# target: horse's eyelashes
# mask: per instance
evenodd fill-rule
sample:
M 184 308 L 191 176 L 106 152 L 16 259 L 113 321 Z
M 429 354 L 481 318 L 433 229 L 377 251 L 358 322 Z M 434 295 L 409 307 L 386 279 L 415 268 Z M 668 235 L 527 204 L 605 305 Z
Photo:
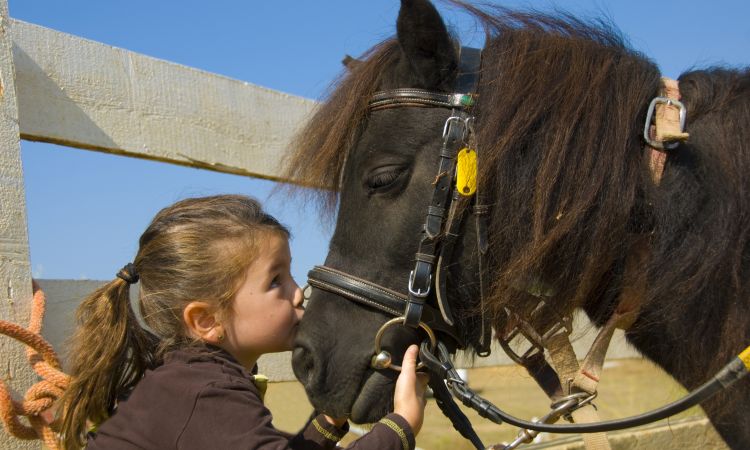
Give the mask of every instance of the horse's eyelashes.
M 394 181 L 398 176 L 398 174 L 394 172 L 388 172 L 384 173 L 378 174 L 374 176 L 368 181 L 368 185 L 372 188 L 377 188 L 389 184 Z
M 364 184 L 368 191 L 368 194 L 372 194 L 389 190 L 390 188 L 395 187 L 396 183 L 406 172 L 406 168 L 402 166 L 384 166 L 371 171 L 366 178 Z

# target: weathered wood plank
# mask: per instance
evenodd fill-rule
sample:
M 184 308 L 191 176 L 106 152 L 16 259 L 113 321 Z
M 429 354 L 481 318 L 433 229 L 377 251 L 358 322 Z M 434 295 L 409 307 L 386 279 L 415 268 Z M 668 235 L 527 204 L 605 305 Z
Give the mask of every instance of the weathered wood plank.
M 7 0 L 0 0 L 0 272 L 0 318 L 23 324 L 28 324 L 32 298 L 27 225 L 23 174 L 21 161 L 16 92 L 11 36 L 7 29 L 9 25 Z M 16 398 L 22 398 L 25 391 L 34 381 L 34 374 L 26 360 L 24 347 L 17 342 L 0 335 L 0 375 L 15 393 Z M 11 437 L 3 430 L 0 434 L 0 448 L 11 449 L 39 448 L 38 442 L 21 441 Z
M 315 105 L 313 101 L 120 49 L 17 20 L 11 20 L 21 136 L 25 139 L 52 143 L 268 179 L 279 180 L 279 163 L 291 136 Z

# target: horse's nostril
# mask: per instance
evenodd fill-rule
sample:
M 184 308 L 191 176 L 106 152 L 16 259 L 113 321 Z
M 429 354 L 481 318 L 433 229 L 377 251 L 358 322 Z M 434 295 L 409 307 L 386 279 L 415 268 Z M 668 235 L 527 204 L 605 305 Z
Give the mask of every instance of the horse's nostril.
M 293 351 L 292 360 L 293 371 L 298 380 L 305 386 L 309 385 L 314 379 L 314 374 L 315 366 L 312 352 L 301 346 L 297 346 Z

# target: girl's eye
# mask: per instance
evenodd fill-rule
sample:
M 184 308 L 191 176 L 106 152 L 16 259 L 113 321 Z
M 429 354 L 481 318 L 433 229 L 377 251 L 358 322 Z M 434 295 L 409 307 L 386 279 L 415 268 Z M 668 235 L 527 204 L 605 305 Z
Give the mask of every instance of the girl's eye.
M 272 289 L 280 286 L 281 285 L 281 281 L 279 275 L 275 276 L 271 282 L 270 288 Z

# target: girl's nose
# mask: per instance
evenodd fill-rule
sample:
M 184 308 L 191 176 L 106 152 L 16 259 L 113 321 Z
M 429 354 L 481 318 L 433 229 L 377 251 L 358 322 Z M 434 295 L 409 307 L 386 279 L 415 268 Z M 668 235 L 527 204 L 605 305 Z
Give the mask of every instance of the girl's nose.
M 300 288 L 295 281 L 295 290 L 293 300 L 293 307 L 298 308 L 302 307 L 304 301 L 304 297 L 303 292 Z

